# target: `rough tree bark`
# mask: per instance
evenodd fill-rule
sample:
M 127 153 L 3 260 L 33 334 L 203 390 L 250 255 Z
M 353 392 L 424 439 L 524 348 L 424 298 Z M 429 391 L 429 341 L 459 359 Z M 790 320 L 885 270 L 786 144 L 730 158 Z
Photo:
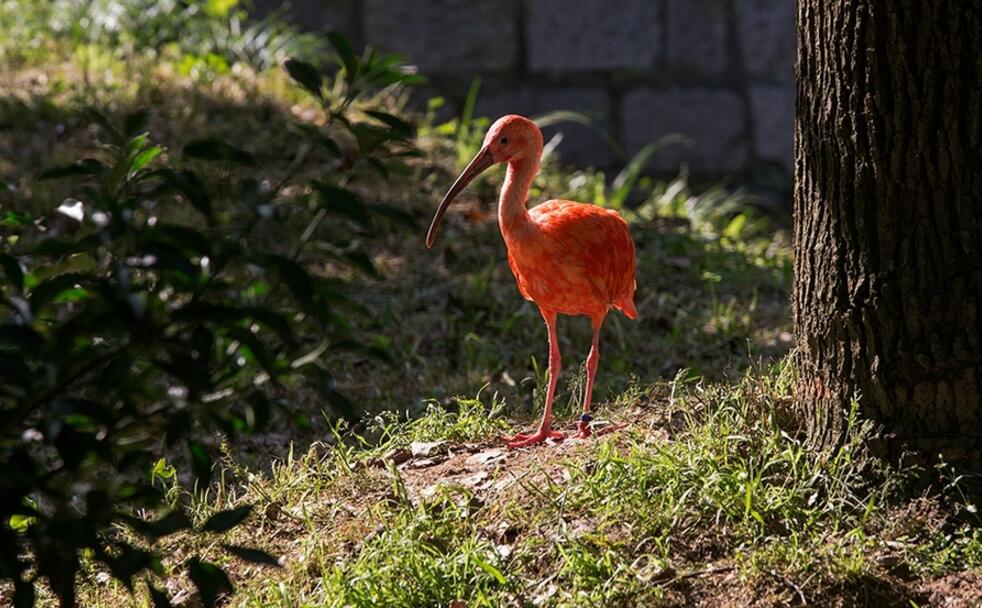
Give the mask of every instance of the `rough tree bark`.
M 907 447 L 978 464 L 982 438 L 982 0 L 798 0 L 798 55 L 794 211 L 796 274 L 793 301 L 801 400 L 815 438 L 835 441 L 852 398 L 858 394 L 861 415 L 880 424 L 890 454 Z

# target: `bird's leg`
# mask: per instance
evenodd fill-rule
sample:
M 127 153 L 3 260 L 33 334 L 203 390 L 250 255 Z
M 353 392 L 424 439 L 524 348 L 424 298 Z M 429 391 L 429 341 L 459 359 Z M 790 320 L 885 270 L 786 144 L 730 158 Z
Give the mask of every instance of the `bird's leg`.
M 574 437 L 578 438 L 588 438 L 591 434 L 590 423 L 592 419 L 590 412 L 595 377 L 599 362 L 599 343 L 600 331 L 605 317 L 592 317 L 593 335 L 591 348 L 586 362 L 587 374 L 583 404 L 583 411 L 578 424 L 578 430 Z
M 541 311 L 548 329 L 550 353 L 549 358 L 549 380 L 543 416 L 538 432 L 529 435 L 519 434 L 505 439 L 509 448 L 517 448 L 540 443 L 549 438 L 556 438 L 561 439 L 565 436 L 560 432 L 551 430 L 552 405 L 556 386 L 561 366 L 561 361 L 556 328 L 556 314 L 552 312 Z

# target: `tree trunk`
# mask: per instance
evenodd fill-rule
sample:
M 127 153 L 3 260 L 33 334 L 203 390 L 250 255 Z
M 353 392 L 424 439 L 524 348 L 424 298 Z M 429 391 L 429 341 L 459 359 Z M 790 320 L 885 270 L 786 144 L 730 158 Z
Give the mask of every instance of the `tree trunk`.
M 880 424 L 889 454 L 908 448 L 978 464 L 982 438 L 982 2 L 978 0 L 798 0 L 798 55 L 794 209 L 795 279 L 793 306 L 801 402 L 813 436 L 825 442 L 838 439 L 852 399 L 858 398 L 860 416 Z

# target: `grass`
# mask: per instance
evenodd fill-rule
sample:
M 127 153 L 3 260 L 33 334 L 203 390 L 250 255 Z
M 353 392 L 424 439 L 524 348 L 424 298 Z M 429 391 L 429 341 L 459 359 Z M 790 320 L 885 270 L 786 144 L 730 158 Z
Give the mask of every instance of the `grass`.
M 906 471 L 883 468 L 865 449 L 870 427 L 853 416 L 847 444 L 835 451 L 814 451 L 781 420 L 791 403 L 789 366 L 782 364 L 766 370 L 754 370 L 735 383 L 707 383 L 684 378 L 632 389 L 602 410 L 603 416 L 629 423 L 625 430 L 583 442 L 510 453 L 488 463 L 474 456 L 498 457 L 493 438 L 505 424 L 505 413 L 491 401 L 462 400 L 456 412 L 434 407 L 413 421 L 379 423 L 387 431 L 374 441 L 350 432 L 337 434 L 338 445 L 316 444 L 301 455 L 289 455 L 264 474 L 226 462 L 224 493 L 200 493 L 192 499 L 199 522 L 216 510 L 248 503 L 256 505 L 247 523 L 221 537 L 203 539 L 179 535 L 166 540 L 174 594 L 181 596 L 183 556 L 195 549 L 227 565 L 238 590 L 230 606 L 471 606 L 531 605 L 564 606 L 653 605 L 743 605 L 743 598 L 758 597 L 760 605 L 856 605 L 923 605 L 931 581 L 982 567 L 982 539 L 973 510 L 954 489 L 908 501 Z M 218 542 L 258 546 L 280 556 L 282 568 L 247 566 L 219 557 Z M 397 466 L 383 455 L 408 441 L 449 441 L 451 452 L 430 463 L 416 457 Z M 82 585 L 84 606 L 105 606 L 126 602 L 126 592 L 89 571 Z
M 495 436 L 531 423 L 541 407 L 546 334 L 535 308 L 521 300 L 507 267 L 494 216 L 496 174 L 490 172 L 452 210 L 436 250 L 424 254 L 421 234 L 390 231 L 369 246 L 380 280 L 354 276 L 352 298 L 369 313 L 359 323 L 365 341 L 377 336 L 394 361 L 387 366 L 356 355 L 343 355 L 332 370 L 340 387 L 365 415 L 357 425 L 338 424 L 327 406 L 286 387 L 284 396 L 319 421 L 307 435 L 294 429 L 247 443 L 258 457 L 228 447 L 216 485 L 196 491 L 164 478 L 172 500 L 189 504 L 197 524 L 221 509 L 252 503 L 250 519 L 228 533 L 199 536 L 177 534 L 161 540 L 163 577 L 174 603 L 192 602 L 187 557 L 199 553 L 227 567 L 238 590 L 229 606 L 491 606 L 746 605 L 749 597 L 761 605 L 926 605 L 952 575 L 979 583 L 982 545 L 978 516 L 956 477 L 929 493 L 914 494 L 916 469 L 887 469 L 867 452 L 868 425 L 853 415 L 847 444 L 832 452 L 814 450 L 797 434 L 791 413 L 794 370 L 787 363 L 791 258 L 789 238 L 759 201 L 721 187 L 695 188 L 683 176 L 668 182 L 633 175 L 615 180 L 597 171 L 567 168 L 552 156 L 534 183 L 533 202 L 561 196 L 618 207 L 630 223 L 639 256 L 638 322 L 612 315 L 604 329 L 597 395 L 599 418 L 628 424 L 622 431 L 579 442 L 508 453 L 499 451 Z M 288 123 L 319 120 L 316 109 L 276 71 L 190 69 L 183 55 L 131 62 L 86 46 L 83 57 L 25 59 L 0 82 L 0 152 L 0 190 L 0 205 L 49 214 L 64 193 L 33 178 L 37 168 L 84 156 L 98 146 L 79 114 L 90 103 L 118 109 L 147 105 L 154 110 L 151 132 L 171 150 L 198 136 L 215 133 L 256 152 L 264 166 L 283 169 L 290 161 Z M 408 175 L 364 193 L 368 200 L 397 201 L 422 224 L 472 149 L 480 121 L 438 123 L 420 117 L 422 157 L 410 163 Z M 590 329 L 585 319 L 563 319 L 559 332 L 564 365 L 557 411 L 564 425 L 575 413 Z M 132 605 L 128 591 L 91 566 L 79 580 L 82 606 Z M 222 543 L 261 548 L 280 557 L 281 567 L 246 565 L 220 549 Z M 440 443 L 432 455 L 405 456 L 415 443 Z M 303 227 L 292 227 L 267 239 L 295 240 Z M 136 585 L 136 605 L 150 606 L 142 581 Z M 325 263 L 322 274 L 334 276 L 344 271 Z

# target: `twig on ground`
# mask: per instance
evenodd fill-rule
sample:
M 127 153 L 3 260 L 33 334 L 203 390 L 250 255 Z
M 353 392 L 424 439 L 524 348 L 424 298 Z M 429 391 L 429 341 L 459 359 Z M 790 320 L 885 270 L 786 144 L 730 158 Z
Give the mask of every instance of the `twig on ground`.
M 766 569 L 765 572 L 794 591 L 797 595 L 803 606 L 807 606 L 808 604 L 802 588 L 787 577 L 771 569 Z

